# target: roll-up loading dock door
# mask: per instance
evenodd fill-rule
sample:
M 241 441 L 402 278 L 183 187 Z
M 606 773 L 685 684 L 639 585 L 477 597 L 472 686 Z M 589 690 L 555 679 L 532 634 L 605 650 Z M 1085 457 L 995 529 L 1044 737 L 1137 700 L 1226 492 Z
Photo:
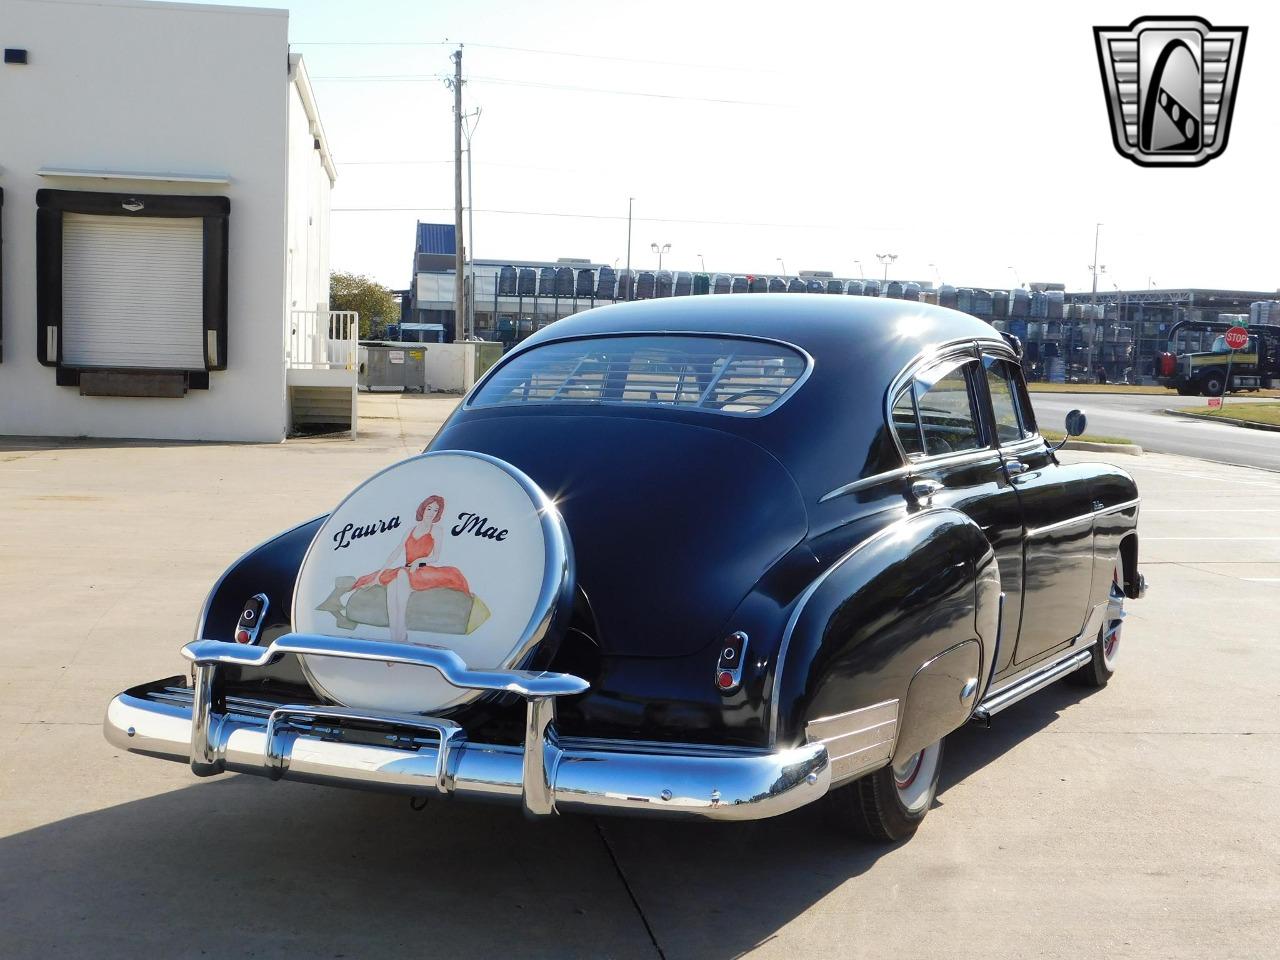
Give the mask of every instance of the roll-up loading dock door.
M 63 363 L 73 367 L 184 370 L 205 370 L 203 309 L 204 220 L 199 217 L 124 217 L 66 213 L 63 218 L 62 276 L 62 329 Z

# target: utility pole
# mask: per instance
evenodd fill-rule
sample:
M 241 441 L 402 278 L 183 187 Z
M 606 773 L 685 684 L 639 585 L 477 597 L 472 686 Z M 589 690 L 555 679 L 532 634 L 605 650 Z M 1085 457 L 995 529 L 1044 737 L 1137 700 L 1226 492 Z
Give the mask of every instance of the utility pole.
M 455 340 L 458 339 L 458 328 L 465 324 L 466 308 L 466 298 L 464 286 L 464 260 L 462 162 L 463 117 L 462 112 L 462 60 L 463 50 L 461 44 L 452 56 L 455 66 L 454 76 L 451 84 L 454 95 L 455 184 Z
M 633 281 L 631 271 L 632 216 L 633 202 L 635 197 L 628 197 L 628 204 L 627 252 L 626 263 L 627 300 L 630 301 L 634 299 L 633 290 Z
M 475 307 L 476 291 L 474 257 L 474 235 L 472 185 L 472 137 L 478 124 L 482 110 L 479 108 L 467 118 L 474 118 L 474 122 L 466 128 L 467 178 L 467 210 L 468 214 L 467 235 L 470 240 L 467 259 L 468 269 L 467 328 L 467 339 L 475 339 Z M 493 321 L 496 325 L 496 313 Z

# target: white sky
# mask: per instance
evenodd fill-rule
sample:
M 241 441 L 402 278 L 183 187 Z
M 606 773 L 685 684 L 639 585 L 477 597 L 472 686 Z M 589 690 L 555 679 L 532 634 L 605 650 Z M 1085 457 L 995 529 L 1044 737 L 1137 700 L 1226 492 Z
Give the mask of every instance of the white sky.
M 290 3 L 290 39 L 308 63 L 339 172 L 332 219 L 332 268 L 367 273 L 398 289 L 409 282 L 415 219 L 452 222 L 453 184 L 451 163 L 392 164 L 387 161 L 449 161 L 452 156 L 451 93 L 439 80 L 330 80 L 325 77 L 431 75 L 451 72 L 449 41 L 465 43 L 466 109 L 484 109 L 475 138 L 475 255 L 482 258 L 586 257 L 625 265 L 627 197 L 635 196 L 632 267 L 656 267 L 650 242 L 671 243 L 666 267 L 733 271 L 828 269 L 839 275 L 881 276 L 875 253 L 898 253 L 895 276 L 943 281 L 1002 288 L 1041 279 L 1087 290 L 1096 222 L 1102 222 L 1100 289 L 1180 286 L 1277 289 L 1279 127 L 1271 96 L 1280 86 L 1280 7 L 1273 3 L 1199 3 L 1194 12 L 1216 24 L 1250 27 L 1229 147 L 1222 156 L 1197 169 L 1140 169 L 1113 149 L 1091 28 L 1184 9 L 1109 3 L 795 3 L 791 4 L 455 0 L 296 0 Z M 700 98 L 667 99 L 499 84 L 484 78 Z M 484 44 L 592 54 L 596 59 L 492 49 Z M 361 213 L 340 208 L 445 208 Z M 516 216 L 484 210 L 533 211 L 567 216 Z M 356 45 L 351 41 L 397 41 L 400 46 Z M 714 103 L 705 100 L 753 101 L 773 106 Z

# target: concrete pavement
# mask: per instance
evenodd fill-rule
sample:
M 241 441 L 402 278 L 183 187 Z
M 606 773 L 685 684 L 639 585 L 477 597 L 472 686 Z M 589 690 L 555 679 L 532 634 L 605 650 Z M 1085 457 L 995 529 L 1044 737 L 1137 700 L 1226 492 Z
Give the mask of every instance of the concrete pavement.
M 888 850 L 848 840 L 818 807 L 754 825 L 701 825 L 573 818 L 530 824 L 510 809 L 437 802 L 417 814 L 401 799 L 232 776 L 196 781 L 185 767 L 117 753 L 100 736 L 102 707 L 121 687 L 182 670 L 176 650 L 189 636 L 201 598 L 227 562 L 267 534 L 327 509 L 372 471 L 419 449 L 453 404 L 434 398 L 377 397 L 365 404 L 362 440 L 312 440 L 273 446 L 7 444 L 0 448 L 0 597 L 9 616 L 0 637 L 0 955 L 7 957 L 383 957 L 462 956 L 730 958 L 734 957 L 1243 958 L 1272 956 L 1280 928 L 1280 692 L 1274 610 L 1280 594 L 1280 475 L 1170 456 L 1117 457 L 1142 486 L 1142 565 L 1153 585 L 1146 601 L 1130 603 L 1118 675 L 1094 694 L 1061 683 L 997 716 L 993 729 L 965 728 L 948 739 L 939 801 L 914 840 Z
M 1206 398 L 1126 394 L 1084 394 L 1037 392 L 1030 395 L 1038 421 L 1043 428 L 1061 430 L 1066 413 L 1075 407 L 1088 412 L 1090 434 L 1127 438 L 1150 452 L 1171 453 L 1222 462 L 1280 470 L 1280 434 L 1245 429 L 1226 423 L 1199 421 L 1167 415 L 1164 410 L 1184 407 L 1202 411 L 1206 406 Z M 1268 401 L 1232 395 L 1225 401 L 1230 405 Z

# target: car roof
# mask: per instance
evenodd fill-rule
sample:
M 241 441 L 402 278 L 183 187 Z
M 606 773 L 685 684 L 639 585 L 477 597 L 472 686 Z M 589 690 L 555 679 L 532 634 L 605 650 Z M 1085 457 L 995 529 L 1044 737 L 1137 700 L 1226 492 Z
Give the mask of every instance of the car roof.
M 820 294 L 806 295 L 758 293 L 657 299 L 599 307 L 558 320 L 521 344 L 521 350 L 557 340 L 624 333 L 696 333 L 752 336 L 782 341 L 800 347 L 820 362 L 824 356 L 838 357 L 873 352 L 878 356 L 877 370 L 889 380 L 917 355 L 941 344 L 969 338 L 998 342 L 1001 338 L 989 324 L 965 313 L 925 303 L 898 299 Z
M 806 381 L 778 408 L 760 417 L 727 417 L 681 408 L 616 406 L 584 413 L 618 417 L 620 431 L 627 418 L 676 420 L 733 433 L 760 445 L 786 466 L 810 504 L 835 487 L 902 465 L 901 454 L 887 433 L 886 400 L 891 384 L 913 361 L 947 345 L 980 340 L 983 346 L 1010 358 L 1013 351 L 990 325 L 969 315 L 930 304 L 897 299 L 819 294 L 762 293 L 666 298 L 600 307 L 559 320 L 533 335 L 494 366 L 491 375 L 516 356 L 545 344 L 581 338 L 634 334 L 742 336 L 783 342 L 802 349 L 813 361 Z M 566 416 L 566 409 L 549 406 L 474 408 L 468 404 L 459 410 L 459 417 L 495 417 L 528 415 Z

